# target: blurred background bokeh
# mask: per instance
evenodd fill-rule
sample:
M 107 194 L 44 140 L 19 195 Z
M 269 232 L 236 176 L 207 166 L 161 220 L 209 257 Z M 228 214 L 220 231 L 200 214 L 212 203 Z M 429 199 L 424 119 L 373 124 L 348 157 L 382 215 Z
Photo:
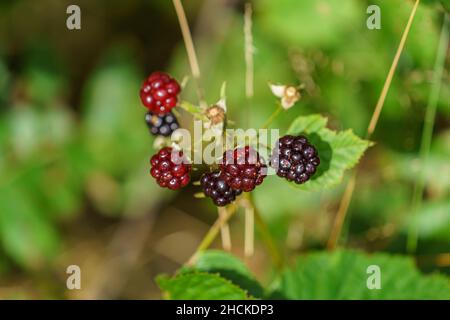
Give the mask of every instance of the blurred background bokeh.
M 36 299 L 95 298 L 125 298 L 158 299 L 162 296 L 153 279 L 161 272 L 172 273 L 187 260 L 218 215 L 209 200 L 193 198 L 199 187 L 191 186 L 180 193 L 160 189 L 149 175 L 149 157 L 154 153 L 153 140 L 144 123 L 145 110 L 139 102 L 139 88 L 146 75 L 155 70 L 166 70 L 180 80 L 190 72 L 177 18 L 170 0 L 0 0 L 0 298 Z M 292 109 L 282 114 L 273 125 L 284 131 L 295 116 L 318 112 L 329 117 L 329 126 L 335 129 L 353 129 L 360 137 L 364 135 L 413 3 L 406 0 L 307 0 L 254 0 L 253 32 L 255 51 L 255 95 L 251 103 L 251 126 L 260 126 L 273 111 L 275 101 L 267 86 L 267 81 L 305 85 L 302 100 Z M 348 247 L 405 254 L 406 231 L 411 223 L 419 227 L 419 243 L 415 260 L 424 274 L 434 271 L 450 274 L 450 92 L 449 55 L 446 62 L 427 174 L 424 202 L 414 219 L 411 215 L 412 190 L 418 174 L 418 151 L 444 10 L 438 1 L 426 1 L 420 5 L 376 131 L 372 139 L 376 144 L 364 156 L 343 239 Z M 206 98 L 210 104 L 218 100 L 222 82 L 227 81 L 229 117 L 238 125 L 246 125 L 245 71 L 243 21 L 244 0 L 190 0 L 184 2 L 199 58 Z M 254 191 L 255 204 L 267 222 L 284 255 L 324 248 L 345 184 L 320 192 L 301 192 L 272 177 Z M 270 260 L 257 235 L 256 252 L 246 263 L 263 283 L 270 278 Z M 231 222 L 233 253 L 243 257 L 243 214 L 238 214 Z M 73 264 L 81 266 L 82 290 L 66 290 L 66 267 Z M 381 7 L 381 30 L 368 30 L 366 8 L 371 3 Z M 81 7 L 81 30 L 68 30 L 66 9 L 72 3 Z M 189 82 L 181 96 L 196 103 L 193 83 Z M 192 119 L 182 111 L 181 123 L 187 127 Z

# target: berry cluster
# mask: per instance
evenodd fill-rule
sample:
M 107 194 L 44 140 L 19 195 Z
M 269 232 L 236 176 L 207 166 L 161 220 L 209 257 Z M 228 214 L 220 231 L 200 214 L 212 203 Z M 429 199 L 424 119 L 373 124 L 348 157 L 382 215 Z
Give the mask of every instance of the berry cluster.
M 154 114 L 167 114 L 171 109 L 177 105 L 178 101 L 178 94 L 180 93 L 181 89 L 177 81 L 169 76 L 168 74 L 161 72 L 153 72 L 146 80 L 143 84 L 140 91 L 140 98 L 145 107 Z
M 229 150 L 224 153 L 222 162 L 219 166 L 226 182 L 230 185 L 231 188 L 248 192 L 252 191 L 256 186 L 262 183 L 267 174 L 267 168 L 262 157 L 260 157 L 257 151 L 247 145 L 246 147 L 241 148 L 237 148 L 234 150 Z
M 293 181 L 297 184 L 302 184 L 309 180 L 314 174 L 320 162 L 317 151 L 309 142 L 305 136 L 296 136 L 286 135 L 279 139 L 276 148 L 275 148 L 271 158 L 270 164 L 276 171 L 277 175 L 286 179 L 289 181 Z
M 149 112 L 145 115 L 145 120 L 150 131 L 153 135 L 170 136 L 175 130 L 179 128 L 179 125 L 175 117 L 171 112 L 161 115 L 156 115 Z
M 211 197 L 215 205 L 220 206 L 224 206 L 234 201 L 236 196 L 240 195 L 242 191 L 240 189 L 236 190 L 231 188 L 227 183 L 219 170 L 214 172 L 206 173 L 202 176 L 200 183 L 206 196 Z
M 262 183 L 267 174 L 267 166 L 263 158 L 252 147 L 246 146 L 226 151 L 223 155 L 222 161 L 219 165 L 219 170 L 203 174 L 200 183 L 206 196 L 210 197 L 217 206 L 224 206 L 232 202 L 243 192 L 249 192 Z M 178 95 L 181 89 L 177 81 L 165 73 L 159 72 L 153 72 L 146 80 L 141 88 L 140 95 L 142 102 L 149 110 L 145 117 L 146 122 L 152 134 L 168 137 L 179 127 L 177 120 L 170 110 L 178 104 Z M 305 136 L 296 136 L 286 135 L 279 139 L 270 159 L 270 166 L 274 168 L 278 176 L 299 184 L 305 183 L 314 175 L 320 162 L 317 151 Z M 160 186 L 175 190 L 187 185 L 190 180 L 191 165 L 185 163 L 183 153 L 179 151 L 175 151 L 169 147 L 164 147 L 151 158 L 151 174 Z M 219 114 L 213 107 L 209 109 L 212 113 L 210 119 L 223 122 L 224 114 Z
M 156 179 L 158 184 L 162 187 L 166 187 L 172 190 L 175 190 L 185 186 L 189 183 L 190 177 L 191 165 L 184 163 L 183 153 L 180 151 L 175 151 L 170 147 L 164 147 L 157 154 L 153 155 L 150 161 L 152 167 L 150 173 Z

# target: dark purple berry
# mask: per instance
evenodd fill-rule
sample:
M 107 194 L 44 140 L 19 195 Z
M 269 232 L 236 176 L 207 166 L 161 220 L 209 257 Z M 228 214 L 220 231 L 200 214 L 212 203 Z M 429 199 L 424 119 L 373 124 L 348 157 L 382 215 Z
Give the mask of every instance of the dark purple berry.
M 200 181 L 204 194 L 212 199 L 216 206 L 224 206 L 234 201 L 237 195 L 241 194 L 241 190 L 235 190 L 230 187 L 225 180 L 220 171 L 217 171 L 209 173 L 205 173 L 202 177 Z
M 179 128 L 179 125 L 175 117 L 171 112 L 161 115 L 156 115 L 149 112 L 145 115 L 145 120 L 150 131 L 153 135 L 170 136 L 175 130 Z
M 314 146 L 309 143 L 308 139 L 304 136 L 296 136 L 287 135 L 279 139 L 277 146 L 274 148 L 270 164 L 276 171 L 277 175 L 286 179 L 289 181 L 293 181 L 298 184 L 306 183 L 315 173 L 320 163 L 320 160 L 317 151 Z

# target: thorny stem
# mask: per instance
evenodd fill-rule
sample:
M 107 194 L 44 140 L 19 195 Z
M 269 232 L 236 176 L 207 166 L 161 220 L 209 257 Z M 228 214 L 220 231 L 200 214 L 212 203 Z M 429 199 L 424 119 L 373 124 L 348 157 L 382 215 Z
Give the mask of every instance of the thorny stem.
M 425 169 L 428 161 L 434 125 L 437 106 L 439 99 L 439 94 L 442 82 L 442 79 L 449 39 L 449 28 L 450 20 L 448 15 L 444 14 L 444 21 L 442 26 L 440 39 L 434 69 L 431 91 L 426 110 L 420 148 L 420 162 L 421 166 L 419 174 L 415 184 L 412 202 L 412 214 L 415 216 L 420 208 L 421 207 L 425 185 Z M 416 251 L 418 240 L 418 234 L 417 225 L 411 222 L 407 237 L 407 251 L 412 254 Z
M 381 112 L 396 69 L 413 21 L 416 13 L 417 8 L 421 0 L 416 0 L 403 33 L 398 47 L 387 76 L 381 93 L 378 100 L 370 122 L 367 131 L 366 138 L 370 138 L 376 127 Z M 337 214 L 330 235 L 327 245 L 328 249 L 333 250 L 336 246 L 340 236 L 345 219 L 353 194 L 357 174 L 357 170 L 356 168 L 352 179 L 348 182 Z

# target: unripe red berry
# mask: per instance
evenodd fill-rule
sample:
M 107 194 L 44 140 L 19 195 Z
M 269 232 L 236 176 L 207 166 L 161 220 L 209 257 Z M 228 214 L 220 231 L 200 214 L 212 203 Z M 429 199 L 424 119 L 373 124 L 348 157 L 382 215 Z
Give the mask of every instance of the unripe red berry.
M 176 151 L 169 147 L 164 147 L 157 154 L 153 155 L 150 161 L 152 167 L 150 171 L 151 176 L 156 179 L 157 183 L 162 187 L 166 187 L 172 190 L 175 190 L 185 186 L 189 183 L 190 177 L 191 165 L 184 163 L 184 157 L 182 151 Z
M 140 91 L 140 97 L 144 106 L 149 109 L 152 113 L 161 115 L 170 112 L 171 109 L 177 105 L 178 99 L 178 95 L 181 90 L 180 86 L 177 81 L 165 73 L 156 71 L 152 73 L 143 84 Z

